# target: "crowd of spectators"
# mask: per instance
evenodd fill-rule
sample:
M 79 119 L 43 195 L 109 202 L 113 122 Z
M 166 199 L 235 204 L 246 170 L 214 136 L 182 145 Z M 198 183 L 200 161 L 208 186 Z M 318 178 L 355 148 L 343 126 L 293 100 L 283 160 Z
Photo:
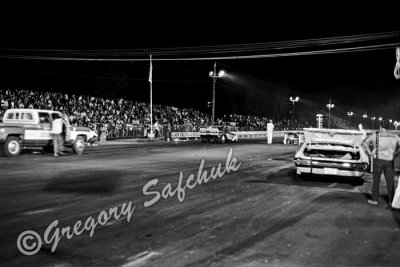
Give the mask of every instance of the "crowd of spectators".
M 109 137 L 117 137 L 132 136 L 137 137 L 146 136 L 150 127 L 150 104 L 146 103 L 136 102 L 122 98 L 118 99 L 113 99 L 83 95 L 77 95 L 58 92 L 48 92 L 20 89 L 0 89 L 0 99 L 1 103 L 0 116 L 0 122 L 5 112 L 8 108 L 22 108 L 55 110 L 63 112 L 69 117 L 71 124 L 79 126 L 86 126 L 100 133 L 105 131 Z M 153 121 L 156 132 L 159 135 L 163 134 L 164 129 L 171 131 L 199 131 L 200 127 L 205 127 L 211 124 L 210 115 L 190 108 L 180 108 L 172 106 L 153 104 Z M 265 130 L 269 118 L 274 120 L 275 128 L 277 130 L 297 129 L 310 126 L 308 122 L 303 122 L 296 121 L 292 125 L 291 120 L 283 120 L 275 121 L 272 117 L 261 117 L 245 115 L 231 114 L 222 117 L 216 120 L 216 124 L 223 125 L 228 125 L 235 130 Z

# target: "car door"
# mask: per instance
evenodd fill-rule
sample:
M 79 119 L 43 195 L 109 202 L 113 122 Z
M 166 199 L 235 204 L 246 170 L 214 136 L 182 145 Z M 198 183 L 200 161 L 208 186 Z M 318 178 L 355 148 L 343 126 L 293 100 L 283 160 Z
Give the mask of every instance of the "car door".
M 50 144 L 52 140 L 51 131 L 51 114 L 48 112 L 44 111 L 40 111 L 39 113 L 38 111 L 38 117 L 39 121 L 38 128 L 36 131 L 36 145 L 41 146 L 45 146 Z

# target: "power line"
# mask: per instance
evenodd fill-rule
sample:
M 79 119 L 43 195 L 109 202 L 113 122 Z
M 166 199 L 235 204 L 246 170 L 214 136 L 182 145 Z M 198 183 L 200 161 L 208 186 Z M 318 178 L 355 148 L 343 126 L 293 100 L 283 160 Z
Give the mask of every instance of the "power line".
M 136 61 L 148 61 L 148 55 L 150 51 L 155 57 L 152 61 L 183 61 L 206 60 L 239 59 L 263 58 L 293 56 L 329 54 L 339 53 L 358 52 L 387 49 L 395 47 L 399 44 L 393 41 L 385 43 L 364 43 L 367 42 L 397 39 L 400 35 L 400 32 L 388 32 L 372 34 L 337 37 L 301 40 L 261 43 L 212 46 L 186 47 L 143 49 L 118 49 L 84 50 L 31 49 L 1 49 L 0 58 L 43 60 L 74 61 L 116 61 L 121 62 L 125 61 L 129 62 Z M 289 51 L 291 50 L 310 47 L 314 49 L 307 51 Z M 336 46 L 353 45 L 350 47 L 343 47 L 329 48 L 328 46 Z M 219 56 L 209 56 L 210 54 Z M 315 49 L 321 47 L 324 49 Z
M 84 55 L 94 55 L 98 54 L 111 56 L 112 55 L 117 56 L 122 54 L 130 56 L 139 56 L 148 55 L 149 53 L 156 54 L 160 56 L 167 55 L 173 55 L 185 53 L 219 53 L 244 52 L 251 51 L 251 52 L 263 50 L 274 49 L 299 48 L 313 46 L 341 45 L 346 44 L 385 40 L 386 39 L 396 39 L 400 36 L 400 32 L 395 31 L 393 32 L 386 32 L 369 34 L 345 36 L 308 39 L 284 41 L 280 41 L 259 43 L 250 43 L 226 45 L 218 45 L 187 47 L 154 48 L 134 49 L 102 49 L 80 50 L 56 49 L 3 49 L 8 51 L 27 52 L 39 52 L 61 54 L 65 53 L 69 54 Z

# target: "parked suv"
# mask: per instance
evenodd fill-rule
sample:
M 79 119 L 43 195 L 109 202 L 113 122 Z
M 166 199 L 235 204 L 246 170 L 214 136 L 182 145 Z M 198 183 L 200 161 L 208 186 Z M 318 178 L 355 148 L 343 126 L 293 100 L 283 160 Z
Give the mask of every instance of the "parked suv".
M 17 156 L 21 153 L 21 149 L 25 147 L 43 147 L 44 150 L 49 151 L 53 151 L 53 146 L 51 133 L 52 115 L 54 112 L 64 119 L 64 117 L 59 111 L 32 109 L 7 109 L 3 118 L 3 123 L 0 123 L 0 152 L 7 157 L 13 157 Z M 74 153 L 78 154 L 82 154 L 85 146 L 85 142 L 89 142 L 98 136 L 87 127 L 72 127 L 66 117 L 66 131 L 64 143 L 65 147 L 71 147 Z

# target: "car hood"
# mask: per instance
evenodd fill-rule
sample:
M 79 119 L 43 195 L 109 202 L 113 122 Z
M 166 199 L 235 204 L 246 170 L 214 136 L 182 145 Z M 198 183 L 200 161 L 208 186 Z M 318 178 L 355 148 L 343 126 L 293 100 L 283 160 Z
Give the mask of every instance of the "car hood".
M 89 132 L 90 130 L 90 128 L 86 127 L 78 126 L 74 126 L 73 125 L 72 130 L 77 131 Z
M 355 146 L 360 146 L 362 142 L 363 138 L 362 133 L 358 131 L 352 130 L 330 129 L 319 129 L 309 128 L 304 130 L 305 143 L 320 143 L 341 144 Z

